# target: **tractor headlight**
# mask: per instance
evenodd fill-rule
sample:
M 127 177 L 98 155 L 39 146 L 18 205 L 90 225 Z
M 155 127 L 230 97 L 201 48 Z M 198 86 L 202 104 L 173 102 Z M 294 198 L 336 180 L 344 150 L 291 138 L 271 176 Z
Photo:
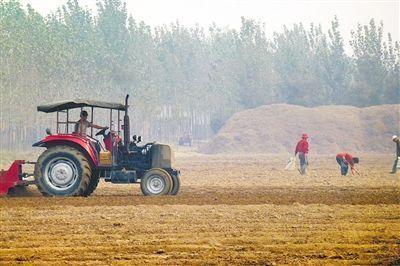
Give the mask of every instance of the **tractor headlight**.
M 146 155 L 150 150 L 152 146 L 153 145 L 148 145 L 148 144 L 143 148 L 141 153 L 143 154 L 141 155 Z

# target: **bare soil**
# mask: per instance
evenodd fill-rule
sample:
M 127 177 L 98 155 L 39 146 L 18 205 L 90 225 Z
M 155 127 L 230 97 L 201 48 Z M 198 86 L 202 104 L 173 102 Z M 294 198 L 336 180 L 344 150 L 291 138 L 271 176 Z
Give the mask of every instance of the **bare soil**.
M 177 167 L 182 171 L 182 187 L 179 196 L 151 197 L 142 196 L 138 185 L 115 185 L 102 182 L 93 195 L 87 198 L 46 198 L 41 196 L 35 187 L 30 187 L 21 195 L 0 198 L 0 264 L 32 263 L 37 264 L 63 264 L 67 263 L 88 265 L 111 264 L 242 264 L 261 265 L 288 264 L 400 264 L 400 176 L 390 174 L 392 155 L 361 155 L 362 162 L 359 168 L 361 175 L 341 177 L 334 158 L 324 156 L 310 157 L 310 168 L 307 176 L 301 176 L 296 172 L 282 170 L 287 158 L 283 156 L 251 155 L 203 155 L 186 153 L 177 156 Z

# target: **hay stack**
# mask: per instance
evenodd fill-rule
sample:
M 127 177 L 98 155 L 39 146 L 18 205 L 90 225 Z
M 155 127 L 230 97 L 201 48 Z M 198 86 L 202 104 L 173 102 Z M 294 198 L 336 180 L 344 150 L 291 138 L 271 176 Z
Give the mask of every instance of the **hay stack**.
M 232 116 L 210 143 L 201 147 L 200 151 L 206 153 L 280 153 L 293 152 L 295 145 L 301 134 L 306 131 L 310 136 L 310 152 L 320 154 L 328 154 L 342 151 L 357 152 L 390 153 L 394 152 L 394 147 L 390 140 L 391 135 L 399 133 L 400 117 L 400 105 L 384 105 L 361 108 L 350 106 L 323 106 L 311 108 L 285 104 L 273 104 L 239 112 Z

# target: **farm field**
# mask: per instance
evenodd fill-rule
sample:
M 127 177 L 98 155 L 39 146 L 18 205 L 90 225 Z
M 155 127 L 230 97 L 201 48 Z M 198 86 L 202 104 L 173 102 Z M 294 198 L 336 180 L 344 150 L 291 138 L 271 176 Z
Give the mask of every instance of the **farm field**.
M 304 264 L 379 264 L 394 265 L 400 263 L 400 176 L 390 174 L 392 155 L 361 155 L 360 175 L 341 177 L 335 159 L 327 156 L 315 156 L 310 158 L 310 169 L 307 176 L 301 176 L 296 172 L 282 170 L 287 159 L 286 155 L 202 155 L 190 152 L 180 152 L 176 159 L 177 168 L 181 170 L 182 186 L 179 196 L 149 197 L 142 196 L 138 185 L 114 185 L 102 182 L 93 195 L 87 198 L 43 198 L 34 186 L 19 195 L 0 198 L 0 264 L 28 263 L 45 264 L 75 263 L 88 265 L 109 264 L 248 264 L 255 265 Z M 6 167 L 7 161 L 3 160 L 1 166 Z

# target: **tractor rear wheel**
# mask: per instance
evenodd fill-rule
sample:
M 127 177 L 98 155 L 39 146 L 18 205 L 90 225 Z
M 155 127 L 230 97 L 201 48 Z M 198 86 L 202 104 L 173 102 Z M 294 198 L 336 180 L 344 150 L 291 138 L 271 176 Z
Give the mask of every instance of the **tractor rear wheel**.
M 88 187 L 87 188 L 85 192 L 84 190 L 83 196 L 85 196 L 86 197 L 91 195 L 96 189 L 99 183 L 100 178 L 99 175 L 98 171 L 93 171 Z
M 46 196 L 85 196 L 85 193 L 88 189 L 92 174 L 92 170 L 88 161 L 84 155 L 78 150 L 68 146 L 54 146 L 43 152 L 39 157 L 35 166 L 35 178 L 37 187 L 42 194 Z
M 171 190 L 172 190 L 173 182 L 171 177 L 169 173 L 162 169 L 156 168 L 152 169 L 151 169 L 145 173 L 141 180 L 140 184 L 142 193 L 146 196 L 155 196 L 166 195 L 170 194 Z

